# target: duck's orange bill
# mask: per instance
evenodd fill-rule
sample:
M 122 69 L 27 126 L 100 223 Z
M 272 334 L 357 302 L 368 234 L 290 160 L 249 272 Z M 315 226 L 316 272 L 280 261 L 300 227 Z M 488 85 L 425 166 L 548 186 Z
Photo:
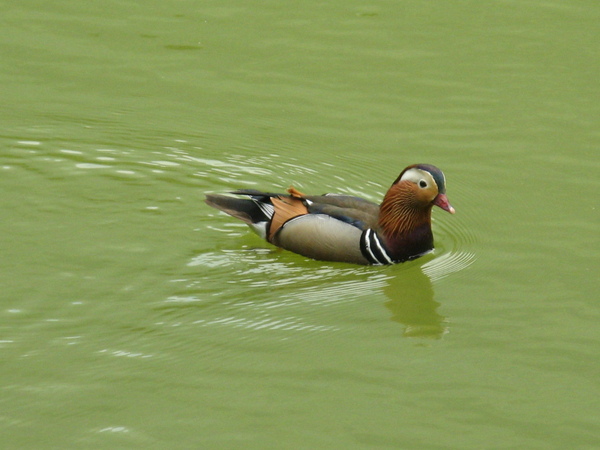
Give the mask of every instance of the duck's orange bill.
M 450 205 L 446 195 L 444 194 L 438 194 L 436 198 L 434 199 L 433 204 L 436 205 L 444 210 L 448 211 L 449 213 L 453 214 L 455 213 L 455 209 Z

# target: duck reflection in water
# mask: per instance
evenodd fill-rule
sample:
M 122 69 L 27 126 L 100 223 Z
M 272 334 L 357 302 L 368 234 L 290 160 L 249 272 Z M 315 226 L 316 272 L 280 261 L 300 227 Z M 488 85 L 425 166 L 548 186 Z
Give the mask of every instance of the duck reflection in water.
M 383 291 L 390 300 L 384 304 L 392 314 L 391 320 L 402 324 L 406 327 L 403 334 L 406 337 L 415 337 L 439 339 L 448 332 L 447 319 L 436 311 L 441 304 L 434 300 L 434 291 L 430 278 L 423 273 L 421 265 L 416 265 L 400 272 L 394 277 L 388 279 Z

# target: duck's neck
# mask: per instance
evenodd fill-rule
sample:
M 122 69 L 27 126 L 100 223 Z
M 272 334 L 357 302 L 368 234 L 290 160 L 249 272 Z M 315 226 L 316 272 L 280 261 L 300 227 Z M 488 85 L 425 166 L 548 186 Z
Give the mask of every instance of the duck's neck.
M 383 238 L 388 251 L 395 260 L 407 260 L 422 254 L 433 249 L 433 235 L 431 229 L 431 205 L 422 205 L 415 199 L 412 191 L 397 185 L 388 191 L 380 207 L 378 222 L 378 234 Z

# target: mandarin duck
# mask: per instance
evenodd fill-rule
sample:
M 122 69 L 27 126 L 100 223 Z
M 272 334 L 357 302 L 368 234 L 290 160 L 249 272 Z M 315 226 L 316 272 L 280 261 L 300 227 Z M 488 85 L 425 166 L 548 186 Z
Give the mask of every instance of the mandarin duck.
M 417 258 L 433 250 L 433 236 L 431 228 L 431 211 L 434 204 L 454 215 L 455 209 L 449 204 L 446 194 L 445 177 L 441 170 L 431 164 L 417 164 L 406 167 L 387 191 L 380 205 L 361 198 L 347 195 L 329 194 L 316 196 L 306 195 L 291 187 L 287 190 L 287 194 L 269 193 L 251 189 L 240 189 L 230 193 L 249 197 L 244 199 L 216 194 L 206 194 L 207 204 L 245 222 L 260 236 L 274 245 L 316 260 L 332 261 L 375 265 L 399 263 Z

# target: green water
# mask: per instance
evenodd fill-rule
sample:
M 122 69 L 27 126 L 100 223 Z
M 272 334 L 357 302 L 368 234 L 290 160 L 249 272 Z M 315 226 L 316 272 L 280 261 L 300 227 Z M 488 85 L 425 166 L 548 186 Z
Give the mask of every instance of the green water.
M 169 1 L 13 2 L 3 7 L 0 32 L 0 249 L 2 253 L 0 327 L 0 434 L 3 448 L 592 448 L 600 446 L 598 327 L 599 210 L 600 6 L 596 1 L 313 2 Z M 281 190 L 291 184 L 303 191 L 352 193 L 377 201 L 406 164 L 432 163 L 444 170 L 456 216 L 434 210 L 435 254 L 394 267 L 367 267 L 317 262 L 270 247 L 234 220 L 205 206 L 202 195 L 245 187 Z

